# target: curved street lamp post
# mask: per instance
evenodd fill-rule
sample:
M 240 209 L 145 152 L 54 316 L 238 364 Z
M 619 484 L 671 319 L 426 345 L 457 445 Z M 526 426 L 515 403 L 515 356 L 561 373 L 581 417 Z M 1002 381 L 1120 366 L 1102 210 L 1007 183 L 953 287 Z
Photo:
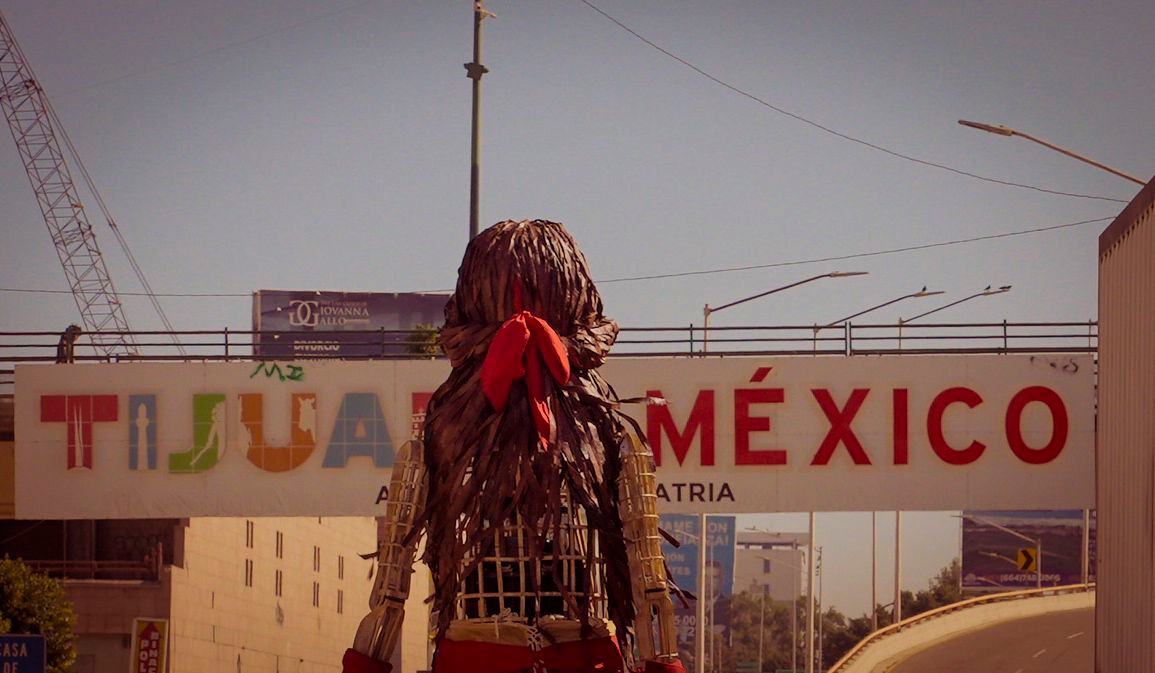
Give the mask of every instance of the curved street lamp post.
M 1007 136 L 1018 136 L 1042 145 L 1048 148 L 1116 175 L 1144 186 L 1145 182 L 1133 176 L 1058 146 L 1027 133 L 1015 130 L 1002 125 L 994 125 L 959 119 L 958 124 L 998 135 Z
M 903 326 L 926 316 L 958 305 L 970 300 L 981 297 L 991 296 L 1008 292 L 1012 289 L 1012 285 L 1007 285 L 1001 286 L 994 290 L 989 284 L 984 290 L 966 297 L 931 310 L 906 319 L 900 318 L 898 326 L 898 338 L 899 348 L 901 349 L 903 330 Z
M 747 297 L 716 307 L 706 304 L 703 309 L 704 326 L 703 333 L 703 353 L 708 352 L 709 328 L 710 314 L 741 304 L 824 278 L 836 278 L 866 275 L 870 272 L 845 272 L 833 271 L 825 274 L 821 274 Z

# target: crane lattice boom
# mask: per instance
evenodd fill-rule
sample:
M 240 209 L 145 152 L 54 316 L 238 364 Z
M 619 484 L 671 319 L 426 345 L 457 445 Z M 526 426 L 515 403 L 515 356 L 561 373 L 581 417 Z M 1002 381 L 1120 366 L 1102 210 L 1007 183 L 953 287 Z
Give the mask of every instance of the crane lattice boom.
M 87 332 L 94 346 L 108 355 L 136 354 L 137 348 L 128 333 L 129 325 L 106 267 L 53 127 L 51 110 L 33 73 L 3 17 L 0 13 L 0 103 L 50 233 Z

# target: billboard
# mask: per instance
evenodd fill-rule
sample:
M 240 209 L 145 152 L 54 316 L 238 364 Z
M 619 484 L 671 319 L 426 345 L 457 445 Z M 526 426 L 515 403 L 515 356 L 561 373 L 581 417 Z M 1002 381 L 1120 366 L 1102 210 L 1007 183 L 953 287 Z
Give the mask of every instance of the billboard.
M 47 670 L 46 661 L 46 644 L 44 635 L 0 634 L 0 673 L 43 673 Z
M 614 358 L 601 369 L 622 397 L 662 397 L 666 405 L 625 405 L 653 446 L 663 513 L 1072 508 L 1093 506 L 1093 381 L 1089 357 L 998 356 L 789 358 Z M 375 361 L 305 360 L 274 362 L 29 365 L 16 367 L 16 516 L 22 518 L 177 518 L 191 516 L 373 516 L 383 511 L 394 450 L 409 439 L 415 417 L 451 369 L 445 360 L 395 360 Z
M 730 644 L 730 605 L 733 594 L 736 526 L 735 516 L 707 516 L 707 541 L 705 563 L 707 570 L 704 595 L 707 630 L 706 651 L 708 656 L 712 645 Z M 698 553 L 700 537 L 698 517 L 693 515 L 662 514 L 660 518 L 660 526 L 680 542 L 680 546 L 676 547 L 667 541 L 663 541 L 663 552 L 671 577 L 679 587 L 693 594 L 698 595 Z M 687 606 L 674 596 L 676 636 L 679 652 L 683 663 L 689 671 L 693 669 L 697 628 L 697 605 L 691 600 Z
M 389 333 L 413 328 L 420 324 L 438 326 L 444 322 L 443 311 L 450 295 L 431 293 L 379 293 L 311 291 L 261 290 L 253 293 L 253 330 L 258 333 L 254 339 L 254 355 L 267 358 L 364 358 L 406 354 L 408 334 Z
M 130 673 L 166 673 L 167 667 L 168 621 L 163 619 L 133 618 L 132 646 L 130 664 Z
M 1043 511 L 964 511 L 962 517 L 962 588 L 967 591 L 1002 591 L 1037 587 L 1039 580 L 1039 567 L 1041 563 L 1041 585 L 1047 587 L 1081 583 L 1084 533 L 1084 510 L 1047 510 Z M 1092 515 L 1089 519 L 1089 581 L 1095 580 L 1095 520 Z M 1033 542 L 1040 541 L 1041 558 Z

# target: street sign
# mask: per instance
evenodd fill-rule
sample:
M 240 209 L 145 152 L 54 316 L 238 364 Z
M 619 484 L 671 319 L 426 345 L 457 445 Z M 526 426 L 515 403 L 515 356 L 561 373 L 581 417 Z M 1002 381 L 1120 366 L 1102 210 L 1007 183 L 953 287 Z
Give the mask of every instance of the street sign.
M 756 660 L 744 660 L 736 662 L 735 673 L 760 673 L 758 663 Z
M 168 622 L 163 619 L 135 618 L 133 622 L 133 629 L 132 656 L 130 662 L 130 673 L 165 673 L 166 669 Z
M 1025 572 L 1037 572 L 1037 566 L 1036 550 L 1032 548 L 1019 548 L 1017 556 L 1017 563 L 1020 571 Z
M 0 634 L 0 673 L 46 673 L 46 654 L 45 639 L 43 635 L 26 635 Z

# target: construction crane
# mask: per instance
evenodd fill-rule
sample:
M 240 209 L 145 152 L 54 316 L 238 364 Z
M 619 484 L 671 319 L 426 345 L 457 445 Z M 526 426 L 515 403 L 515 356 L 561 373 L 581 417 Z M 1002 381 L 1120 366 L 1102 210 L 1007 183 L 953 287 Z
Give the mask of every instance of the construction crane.
M 87 171 L 16 41 L 4 16 L 0 12 L 0 103 L 33 189 L 91 343 L 104 356 L 132 356 L 138 353 L 125 313 L 98 246 L 63 150 L 67 149 L 87 187 L 125 253 L 147 295 L 170 334 L 174 331 Z M 181 353 L 186 353 L 174 334 L 173 339 Z

